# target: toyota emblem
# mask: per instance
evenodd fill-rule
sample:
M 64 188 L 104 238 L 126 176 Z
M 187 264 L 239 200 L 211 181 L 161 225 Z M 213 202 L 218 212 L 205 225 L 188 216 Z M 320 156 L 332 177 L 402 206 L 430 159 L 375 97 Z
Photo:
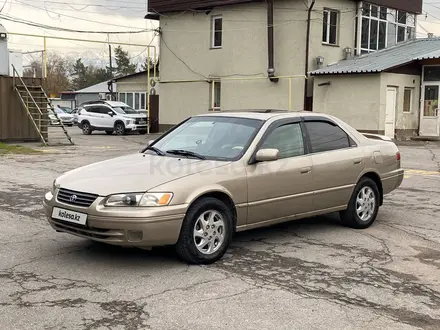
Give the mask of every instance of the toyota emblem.
M 77 196 L 76 195 L 72 195 L 70 198 L 70 202 L 75 202 L 77 200 Z

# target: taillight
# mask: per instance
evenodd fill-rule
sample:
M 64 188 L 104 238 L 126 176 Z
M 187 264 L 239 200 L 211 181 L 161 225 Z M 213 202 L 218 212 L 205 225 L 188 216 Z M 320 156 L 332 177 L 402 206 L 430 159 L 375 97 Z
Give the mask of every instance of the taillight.
M 401 160 L 401 156 L 400 152 L 397 152 L 396 155 L 396 160 L 399 161 Z

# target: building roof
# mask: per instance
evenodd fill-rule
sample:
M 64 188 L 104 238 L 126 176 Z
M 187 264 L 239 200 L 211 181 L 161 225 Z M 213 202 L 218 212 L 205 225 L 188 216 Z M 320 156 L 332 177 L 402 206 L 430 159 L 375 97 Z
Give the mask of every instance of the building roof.
M 141 71 L 136 73 L 123 76 L 118 77 L 113 80 L 116 82 L 117 82 L 125 79 L 134 77 L 140 75 L 147 74 L 147 70 L 143 71 Z M 150 68 L 150 74 L 153 79 L 154 68 Z M 159 71 L 158 65 L 156 68 L 156 73 L 160 72 Z
M 263 2 L 266 0 L 149 0 L 148 8 L 151 13 L 144 18 L 160 19 L 158 14 L 169 12 L 191 10 L 208 10 L 213 7 L 240 4 L 252 2 Z M 387 7 L 407 11 L 413 13 L 422 13 L 422 0 L 369 0 L 368 2 Z
M 440 58 L 440 38 L 423 38 L 405 42 L 389 48 L 365 55 L 355 57 L 349 60 L 343 60 L 332 65 L 311 72 L 311 75 L 348 74 L 359 73 L 377 73 L 405 65 L 418 60 L 435 59 Z
M 105 81 L 76 91 L 65 91 L 60 94 L 94 94 L 105 93 L 109 93 L 108 85 L 108 81 Z M 113 90 L 116 90 L 116 87 L 114 83 L 113 88 Z

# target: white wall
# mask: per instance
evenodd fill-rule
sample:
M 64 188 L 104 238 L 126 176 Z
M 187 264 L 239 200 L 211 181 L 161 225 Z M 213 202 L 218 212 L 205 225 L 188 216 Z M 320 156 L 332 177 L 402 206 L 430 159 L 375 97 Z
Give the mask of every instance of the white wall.
M 356 75 L 319 76 L 314 78 L 314 112 L 320 112 L 333 115 L 346 122 L 357 130 L 374 131 L 384 130 L 384 120 L 381 113 L 381 79 L 380 74 L 360 74 Z M 318 84 L 330 82 L 329 86 L 318 86 Z
M 160 104 L 160 124 L 174 124 L 186 118 L 188 114 L 195 114 L 207 112 L 210 106 L 210 84 L 202 81 L 214 77 L 223 76 L 221 100 L 223 110 L 259 108 L 289 108 L 289 85 L 287 80 L 283 79 L 274 84 L 267 79 L 249 81 L 250 77 L 267 77 L 268 56 L 267 51 L 267 8 L 265 2 L 258 2 L 231 6 L 217 7 L 208 14 L 201 12 L 174 13 L 160 18 L 160 25 L 163 34 L 160 45 L 160 77 L 161 85 Z M 293 110 L 303 110 L 307 10 L 303 0 L 275 1 L 274 20 L 275 68 L 277 76 L 298 76 L 292 80 L 291 104 Z M 327 64 L 342 59 L 342 49 L 348 45 L 354 46 L 354 32 L 355 2 L 346 0 L 323 0 L 317 2 L 312 16 L 310 70 L 314 69 L 315 57 L 319 55 L 324 56 Z M 339 46 L 322 46 L 322 10 L 324 6 L 341 10 Z M 211 49 L 211 16 L 220 14 L 223 18 L 223 45 L 221 49 Z M 172 83 L 176 80 L 199 80 L 199 82 L 188 82 Z M 246 77 L 246 80 L 227 80 L 231 77 Z

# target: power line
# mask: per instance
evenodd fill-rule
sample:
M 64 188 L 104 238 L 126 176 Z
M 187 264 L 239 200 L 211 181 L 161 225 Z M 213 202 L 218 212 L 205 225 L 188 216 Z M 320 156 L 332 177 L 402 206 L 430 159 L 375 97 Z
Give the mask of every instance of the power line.
M 62 16 L 78 20 L 90 22 L 108 26 L 113 26 L 127 28 L 135 28 L 137 27 L 121 25 L 108 23 L 108 22 L 97 21 L 78 17 L 65 14 L 63 14 L 50 10 L 36 6 L 23 2 L 20 0 L 14 0 L 17 2 L 24 6 L 25 6 L 48 12 Z M 140 28 L 138 29 L 142 29 L 144 28 Z
M 0 12 L 0 18 L 9 21 L 16 23 L 21 24 L 52 30 L 64 32 L 80 33 L 95 34 L 131 34 L 151 32 L 155 30 L 151 30 L 143 29 L 145 30 L 127 31 L 104 31 L 82 30 L 77 30 L 65 28 L 57 27 L 40 23 L 29 21 L 8 15 L 2 14 Z
M 8 1 L 9 0 L 5 0 L 1 9 L 0 10 L 0 14 L 2 12 L 6 5 Z

